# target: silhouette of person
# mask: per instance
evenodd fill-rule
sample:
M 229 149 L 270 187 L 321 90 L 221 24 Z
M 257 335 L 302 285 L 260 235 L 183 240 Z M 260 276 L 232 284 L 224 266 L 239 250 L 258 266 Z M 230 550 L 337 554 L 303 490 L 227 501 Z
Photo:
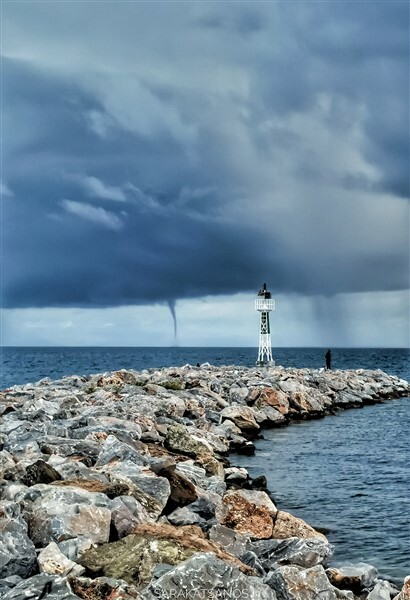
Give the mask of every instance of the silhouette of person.
M 330 349 L 328 349 L 325 355 L 326 367 L 327 370 L 331 370 L 331 353 Z

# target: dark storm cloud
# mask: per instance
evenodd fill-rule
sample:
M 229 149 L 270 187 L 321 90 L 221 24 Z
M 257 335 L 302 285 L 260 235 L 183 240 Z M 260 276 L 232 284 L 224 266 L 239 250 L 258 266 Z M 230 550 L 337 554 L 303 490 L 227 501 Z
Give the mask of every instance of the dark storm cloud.
M 245 5 L 239 5 L 232 11 L 220 10 L 213 8 L 208 14 L 201 17 L 195 22 L 196 26 L 208 29 L 222 30 L 234 32 L 245 35 L 260 31 L 264 28 L 264 15 L 255 7 L 250 8 Z
M 262 4 L 201 4 L 180 14 L 180 5 L 148 7 L 144 5 L 109 4 L 92 20 L 93 4 L 59 6 L 53 34 L 43 37 L 41 11 L 58 9 L 37 4 L 35 14 L 10 10 L 10 35 L 19 27 L 27 36 L 27 52 L 45 46 L 35 60 L 3 58 L 4 155 L 2 172 L 13 195 L 3 198 L 4 307 L 57 306 L 109 306 L 166 301 L 172 309 L 177 299 L 258 289 L 265 279 L 279 292 L 334 294 L 341 292 L 404 289 L 408 284 L 408 209 L 402 199 L 408 192 L 408 56 L 405 52 L 406 10 L 405 3 L 344 5 L 340 3 Z M 63 49 L 66 31 L 58 33 L 68 13 L 79 25 Z M 169 31 L 180 40 L 178 48 L 167 37 Z
M 401 197 L 409 198 L 409 48 L 409 3 L 397 1 L 392 3 L 386 2 L 346 4 L 337 2 L 320 4 L 314 12 L 300 4 L 296 26 L 300 58 L 306 63 L 302 71 L 304 84 L 301 91 L 306 100 L 319 90 L 331 90 L 364 106 L 366 111 L 365 126 L 366 137 L 363 147 L 364 156 L 379 168 L 382 174 L 381 188 Z M 284 11 L 288 17 L 294 15 L 293 11 L 285 6 Z

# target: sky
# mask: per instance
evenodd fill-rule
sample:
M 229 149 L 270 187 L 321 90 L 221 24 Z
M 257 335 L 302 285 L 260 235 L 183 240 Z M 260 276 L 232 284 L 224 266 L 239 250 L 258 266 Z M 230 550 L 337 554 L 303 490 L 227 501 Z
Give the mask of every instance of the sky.
M 272 318 L 272 346 L 409 346 L 409 5 L 407 1 L 213 2 L 2 1 L 2 111 L 1 201 L 2 219 L 2 345 L 257 346 L 258 318 L 253 300 L 264 281 L 277 301 Z

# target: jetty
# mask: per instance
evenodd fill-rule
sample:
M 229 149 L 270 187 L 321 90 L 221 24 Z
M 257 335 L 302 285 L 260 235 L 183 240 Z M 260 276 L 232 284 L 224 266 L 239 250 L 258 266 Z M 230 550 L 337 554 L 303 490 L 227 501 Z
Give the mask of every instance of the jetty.
M 300 420 L 321 418 L 339 411 L 410 396 L 409 382 L 378 370 L 332 371 L 266 366 L 252 368 L 204 365 L 142 370 L 123 370 L 87 376 L 74 375 L 57 380 L 44 379 L 36 383 L 14 386 L 0 392 L 0 597 L 6 600 L 32 598 L 38 600 L 190 599 L 231 598 L 238 600 L 409 600 L 410 579 L 404 580 L 402 590 L 378 576 L 377 570 L 366 562 L 338 568 L 331 567 L 333 548 L 323 533 L 277 506 L 262 474 L 252 479 L 246 469 L 230 466 L 229 453 L 254 454 L 254 442 L 268 427 L 283 427 Z

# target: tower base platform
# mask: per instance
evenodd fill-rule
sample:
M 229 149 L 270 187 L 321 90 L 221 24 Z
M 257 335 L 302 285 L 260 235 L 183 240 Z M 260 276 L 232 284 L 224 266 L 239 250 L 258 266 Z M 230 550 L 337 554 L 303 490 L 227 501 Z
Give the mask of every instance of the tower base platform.
M 256 361 L 256 366 L 275 366 L 275 361 L 273 360 L 271 361 Z

